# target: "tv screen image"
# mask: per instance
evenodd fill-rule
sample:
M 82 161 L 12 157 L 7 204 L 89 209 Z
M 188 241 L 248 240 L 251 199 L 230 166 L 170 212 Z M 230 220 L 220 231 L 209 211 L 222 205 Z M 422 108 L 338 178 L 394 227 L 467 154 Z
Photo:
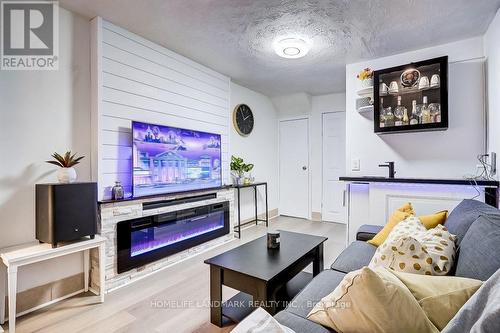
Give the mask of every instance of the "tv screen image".
M 139 122 L 132 122 L 133 146 L 133 196 L 137 197 L 188 191 L 202 189 L 214 188 L 222 186 L 221 145 L 221 136 L 217 134 Z

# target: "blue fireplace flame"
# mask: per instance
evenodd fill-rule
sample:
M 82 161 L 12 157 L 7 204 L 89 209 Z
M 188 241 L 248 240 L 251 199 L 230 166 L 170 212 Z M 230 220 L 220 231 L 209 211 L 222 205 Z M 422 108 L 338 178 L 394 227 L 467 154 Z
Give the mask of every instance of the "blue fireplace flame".
M 217 211 L 200 216 L 175 221 L 170 223 L 162 224 L 131 232 L 131 257 L 137 256 L 155 250 L 189 239 L 220 229 L 224 228 L 224 211 Z

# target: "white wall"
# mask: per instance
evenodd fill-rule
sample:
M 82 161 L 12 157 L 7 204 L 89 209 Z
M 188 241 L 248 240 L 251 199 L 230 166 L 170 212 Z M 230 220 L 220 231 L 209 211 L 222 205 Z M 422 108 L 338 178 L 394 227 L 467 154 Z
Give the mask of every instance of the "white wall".
M 44 162 L 54 151 L 63 152 L 70 149 L 87 157 L 76 167 L 80 181 L 90 181 L 90 106 L 89 23 L 85 19 L 60 8 L 59 71 L 0 71 L 0 157 L 0 248 L 35 240 L 34 197 L 34 183 L 56 182 L 56 168 Z M 81 259 L 77 256 L 69 256 L 46 263 L 23 268 L 19 275 L 19 291 L 81 272 Z
M 248 105 L 253 111 L 255 122 L 253 131 L 249 136 L 245 137 L 240 136 L 235 130 L 232 125 L 230 133 L 230 150 L 231 154 L 241 157 L 248 163 L 253 163 L 255 166 L 252 172 L 257 181 L 268 181 L 268 190 L 269 210 L 278 209 L 278 174 L 279 170 L 278 165 L 278 115 L 270 99 L 266 96 L 239 85 L 231 82 L 231 110 L 234 110 L 235 106 L 243 103 Z M 242 219 L 254 218 L 254 204 L 253 191 L 249 189 L 242 190 L 241 206 Z M 265 204 L 262 187 L 259 192 L 258 201 L 259 214 L 265 212 Z
M 484 122 L 483 117 L 484 91 L 482 62 L 462 62 L 468 59 L 481 58 L 483 54 L 482 38 L 478 37 L 453 43 L 348 65 L 346 67 L 346 82 L 347 138 L 346 153 L 348 173 L 352 175 L 387 175 L 387 169 L 378 168 L 378 163 L 386 161 L 396 161 L 397 176 L 405 177 L 461 178 L 467 174 L 476 173 L 476 156 L 483 152 Z M 375 70 L 445 55 L 449 55 L 449 128 L 445 131 L 399 134 L 376 135 L 373 131 L 373 117 L 359 114 L 355 109 L 357 82 L 356 75 L 361 69 L 369 67 Z M 351 160 L 360 158 L 361 172 L 350 171 Z
M 500 155 L 500 93 L 499 95 L 500 86 L 499 82 L 500 72 L 500 11 L 498 11 L 484 37 L 484 52 L 487 59 L 487 75 L 488 115 L 489 119 L 488 136 L 489 147 L 488 148 L 488 152 L 495 152 Z M 497 159 L 497 164 L 498 166 L 499 159 Z
M 311 112 L 312 102 L 312 96 L 306 93 L 297 93 L 293 94 L 272 97 L 271 99 L 275 108 L 278 112 L 281 117 L 293 116 L 309 114 Z
M 222 166 L 223 179 L 227 181 L 229 177 L 229 126 L 230 122 L 229 101 L 230 93 L 229 78 L 104 20 L 97 18 L 93 20 L 93 34 L 96 40 L 92 54 L 95 60 L 92 70 L 93 76 L 93 88 L 97 93 L 95 97 L 93 113 L 93 134 L 97 139 L 97 145 L 93 151 L 94 156 L 93 177 L 98 180 L 99 197 L 109 199 L 115 181 L 120 180 L 127 192 L 131 192 L 132 178 L 131 172 L 132 158 L 132 145 L 131 124 L 132 120 L 221 134 Z

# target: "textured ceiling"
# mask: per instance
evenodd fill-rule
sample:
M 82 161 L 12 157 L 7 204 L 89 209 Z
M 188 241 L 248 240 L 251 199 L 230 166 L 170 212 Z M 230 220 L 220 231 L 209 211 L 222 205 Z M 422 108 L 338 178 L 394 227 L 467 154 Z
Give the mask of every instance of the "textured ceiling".
M 247 0 L 60 0 L 61 6 L 90 18 L 98 15 L 114 23 L 231 77 L 236 82 L 270 96 L 304 92 L 314 95 L 345 91 L 345 64 L 440 44 L 483 34 L 500 5 L 500 0 L 311 0 L 305 1 Z M 283 59 L 274 54 L 271 43 L 276 39 L 291 34 L 309 39 L 313 45 L 308 55 L 300 59 Z

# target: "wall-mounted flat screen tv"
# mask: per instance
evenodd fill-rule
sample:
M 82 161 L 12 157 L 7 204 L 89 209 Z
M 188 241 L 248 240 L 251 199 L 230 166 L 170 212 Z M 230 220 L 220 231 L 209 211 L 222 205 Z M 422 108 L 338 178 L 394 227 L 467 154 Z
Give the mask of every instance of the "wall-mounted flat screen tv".
M 137 122 L 132 122 L 133 146 L 133 197 L 139 197 L 214 188 L 222 186 L 221 145 L 221 135 L 217 134 L 160 125 Z

